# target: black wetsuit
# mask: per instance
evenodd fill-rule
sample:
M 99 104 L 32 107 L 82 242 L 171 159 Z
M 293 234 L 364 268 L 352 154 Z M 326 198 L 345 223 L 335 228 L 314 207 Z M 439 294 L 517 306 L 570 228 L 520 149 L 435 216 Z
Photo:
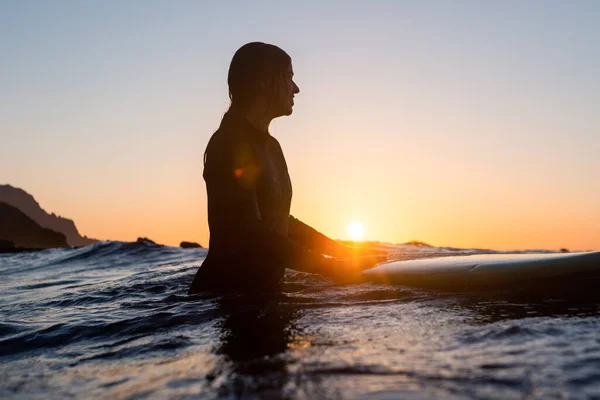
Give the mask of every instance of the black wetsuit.
M 318 253 L 334 255 L 346 255 L 343 247 L 290 215 L 292 187 L 285 159 L 279 142 L 267 132 L 262 132 L 250 124 L 241 113 L 231 109 L 225 115 L 218 130 L 212 136 L 205 151 L 203 176 L 206 182 L 208 202 L 208 218 L 210 233 L 209 253 L 196 275 L 190 288 L 190 293 L 205 291 L 250 291 L 278 290 L 285 268 L 291 268 L 309 271 L 318 271 L 323 259 Z

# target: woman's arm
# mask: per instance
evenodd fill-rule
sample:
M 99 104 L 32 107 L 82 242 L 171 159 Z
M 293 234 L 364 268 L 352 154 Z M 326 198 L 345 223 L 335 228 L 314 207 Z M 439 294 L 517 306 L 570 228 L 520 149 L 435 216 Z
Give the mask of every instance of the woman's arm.
M 288 238 L 315 252 L 341 258 L 356 258 L 368 256 L 384 256 L 385 252 L 374 248 L 370 245 L 358 245 L 353 247 L 347 246 L 326 236 L 294 217 L 290 215 L 289 229 Z
M 349 248 L 336 241 L 331 239 L 313 228 L 294 217 L 290 215 L 288 237 L 295 242 L 315 252 L 336 257 L 351 257 L 353 254 Z

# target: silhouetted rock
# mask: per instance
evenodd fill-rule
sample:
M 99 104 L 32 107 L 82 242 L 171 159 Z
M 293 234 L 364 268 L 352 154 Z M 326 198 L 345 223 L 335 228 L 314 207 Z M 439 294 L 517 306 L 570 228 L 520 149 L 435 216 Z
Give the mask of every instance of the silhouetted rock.
M 0 240 L 7 242 L 12 242 L 14 247 L 21 247 L 34 249 L 64 247 L 68 245 L 65 235 L 42 227 L 20 210 L 4 202 L 0 202 Z
M 68 244 L 72 246 L 83 246 L 95 243 L 98 240 L 89 238 L 80 235 L 73 221 L 53 214 L 48 214 L 37 202 L 34 197 L 23 190 L 9 185 L 0 185 L 0 201 L 17 208 L 40 226 L 63 234 L 66 236 Z
M 180 245 L 181 248 L 201 248 L 203 247 L 199 244 L 194 242 L 190 242 L 182 241 Z
M 569 250 L 565 248 L 562 248 L 561 247 L 560 252 L 564 253 L 568 253 L 569 251 Z
M 155 242 L 145 237 L 139 237 L 136 241 L 136 243 L 142 243 L 147 244 L 158 245 Z

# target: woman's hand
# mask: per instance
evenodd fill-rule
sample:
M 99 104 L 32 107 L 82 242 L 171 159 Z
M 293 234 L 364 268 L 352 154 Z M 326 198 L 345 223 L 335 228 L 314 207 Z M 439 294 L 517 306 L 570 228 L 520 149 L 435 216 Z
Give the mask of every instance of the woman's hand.
M 375 256 L 366 256 L 342 258 L 333 258 L 325 259 L 325 267 L 323 273 L 333 278 L 337 281 L 343 283 L 357 283 L 363 281 L 362 271 L 369 269 L 378 264 L 387 260 L 387 256 L 377 255 Z

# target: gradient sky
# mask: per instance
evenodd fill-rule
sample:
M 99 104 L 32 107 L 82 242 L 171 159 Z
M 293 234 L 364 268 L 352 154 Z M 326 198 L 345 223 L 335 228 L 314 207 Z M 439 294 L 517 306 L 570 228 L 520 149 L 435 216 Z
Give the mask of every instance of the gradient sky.
M 415 239 L 438 245 L 503 249 L 600 249 L 600 2 L 596 1 L 297 1 L 293 2 L 197 1 L 39 1 L 7 1 L 0 3 L 0 181 L 29 191 L 46 210 L 74 219 L 81 233 L 99 239 L 132 240 L 145 235 L 160 243 L 176 245 L 184 239 L 208 244 L 205 185 L 202 179 L 202 152 L 228 106 L 226 75 L 233 52 L 247 41 L 263 41 L 279 45 L 292 56 L 299 93 L 292 117 L 275 120 L 270 132 L 282 142 L 294 186 L 292 214 L 334 238 L 346 238 L 346 227 L 353 219 L 365 223 L 367 238 L 397 243 Z

